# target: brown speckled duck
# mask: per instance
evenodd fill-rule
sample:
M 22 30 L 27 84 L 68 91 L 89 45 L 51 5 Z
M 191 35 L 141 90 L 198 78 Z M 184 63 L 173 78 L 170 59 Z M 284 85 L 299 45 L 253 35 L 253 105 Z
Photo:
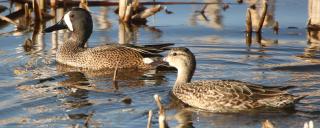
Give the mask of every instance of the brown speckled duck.
M 153 68 L 155 67 L 151 64 L 154 60 L 149 57 L 157 53 L 152 53 L 147 50 L 140 49 L 126 46 L 114 45 L 108 45 L 91 48 L 85 48 L 85 44 L 89 38 L 92 32 L 93 26 L 92 18 L 90 14 L 87 10 L 80 8 L 74 8 L 67 12 L 64 16 L 58 23 L 50 27 L 45 29 L 44 32 L 50 32 L 62 29 L 68 29 L 71 33 L 70 38 L 59 47 L 57 52 L 56 57 L 57 62 L 70 66 L 96 70 L 110 68 L 115 68 L 118 64 L 118 68 L 126 68 L 149 69 Z
M 177 68 L 178 72 L 175 84 L 172 91 L 174 95 L 184 103 L 193 107 L 198 108 L 209 111 L 216 112 L 235 112 L 252 110 L 257 109 L 261 110 L 267 108 L 284 108 L 292 106 L 296 102 L 304 96 L 296 96 L 289 94 L 284 90 L 289 89 L 285 87 L 268 87 L 260 85 L 244 82 L 233 80 L 207 80 L 195 81 L 191 82 L 192 77 L 196 66 L 196 62 L 195 57 L 189 49 L 185 48 L 173 48 L 163 60 L 169 63 L 170 66 Z

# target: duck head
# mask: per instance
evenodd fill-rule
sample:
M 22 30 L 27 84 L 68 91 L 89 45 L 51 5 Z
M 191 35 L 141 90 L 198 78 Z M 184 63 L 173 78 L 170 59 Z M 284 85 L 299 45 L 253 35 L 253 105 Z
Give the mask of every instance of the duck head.
M 178 70 L 178 74 L 176 84 L 179 83 L 185 83 L 190 82 L 195 70 L 196 66 L 196 62 L 195 57 L 191 51 L 187 48 L 182 47 L 178 48 L 173 48 L 169 51 L 168 55 L 164 58 L 163 57 L 163 61 L 167 62 L 169 65 L 174 67 Z
M 59 22 L 54 25 L 43 30 L 43 32 L 47 33 L 63 29 L 68 29 L 71 33 L 72 38 L 76 38 L 78 41 L 82 42 L 86 42 L 89 38 L 92 32 L 93 26 L 92 18 L 90 12 L 87 11 L 87 10 L 80 8 L 72 8 L 71 10 L 67 12 Z

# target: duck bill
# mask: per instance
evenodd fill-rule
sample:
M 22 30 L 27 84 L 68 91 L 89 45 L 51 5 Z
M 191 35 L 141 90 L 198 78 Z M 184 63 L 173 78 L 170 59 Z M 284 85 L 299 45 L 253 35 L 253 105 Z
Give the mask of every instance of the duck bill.
M 63 21 L 65 20 L 60 20 L 59 22 L 54 25 L 43 30 L 44 33 L 47 33 L 59 30 L 63 29 L 67 29 L 68 28 L 65 22 Z
M 161 62 L 162 66 L 163 65 L 169 66 L 169 61 L 168 63 L 167 57 L 164 57 Z
M 167 58 L 168 57 L 164 57 L 162 60 L 163 62 L 168 63 Z

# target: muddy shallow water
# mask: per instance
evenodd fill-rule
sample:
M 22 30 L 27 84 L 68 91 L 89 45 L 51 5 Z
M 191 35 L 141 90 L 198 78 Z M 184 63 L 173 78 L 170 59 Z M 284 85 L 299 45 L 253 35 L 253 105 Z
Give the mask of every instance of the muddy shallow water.
M 153 98 L 153 94 L 159 94 L 167 107 L 166 113 L 168 122 L 171 127 L 261 127 L 261 122 L 267 119 L 274 123 L 277 127 L 303 127 L 303 123 L 310 120 L 314 121 L 316 127 L 320 125 L 320 88 L 319 41 L 319 37 L 308 37 L 305 28 L 308 14 L 307 1 L 293 0 L 274 1 L 274 5 L 269 8 L 272 15 L 269 24 L 274 24 L 275 19 L 280 25 L 279 35 L 274 34 L 271 28 L 264 28 L 261 43 L 257 43 L 254 37 L 251 45 L 245 42 L 245 15 L 247 4 L 237 4 L 233 0 L 223 2 L 231 2 L 235 4 L 230 4 L 228 9 L 224 10 L 222 5 L 207 5 L 204 16 L 196 12 L 202 9 L 204 5 L 168 5 L 167 9 L 175 13 L 169 15 L 162 12 L 148 19 L 150 21 L 144 26 L 133 26 L 124 33 L 118 31 L 126 26 L 120 26 L 113 11 L 116 7 L 91 7 L 94 20 L 94 30 L 89 42 L 89 47 L 97 46 L 117 42 L 139 44 L 175 43 L 175 46 L 187 47 L 195 54 L 197 61 L 197 69 L 192 80 L 211 79 L 232 79 L 271 86 L 284 86 L 293 85 L 298 87 L 289 91 L 294 94 L 305 94 L 310 95 L 297 104 L 294 111 L 269 112 L 257 113 L 217 114 L 195 110 L 183 109 L 178 105 L 171 102 L 169 92 L 175 80 L 176 71 L 151 71 L 139 72 L 133 71 L 119 72 L 118 79 L 118 91 L 111 91 L 114 87 L 112 83 L 112 71 L 83 72 L 67 71 L 63 73 L 57 69 L 62 68 L 55 61 L 56 48 L 67 38 L 65 30 L 50 34 L 34 34 L 33 30 L 22 33 L 6 33 L 14 30 L 12 25 L 0 28 L 0 127 L 73 127 L 85 125 L 86 119 L 90 116 L 89 127 L 146 127 L 148 111 L 153 110 L 153 126 L 157 127 L 158 109 Z M 23 49 L 22 44 L 28 38 L 34 39 L 36 47 L 27 52 Z M 46 26 L 49 26 L 61 18 L 63 12 L 60 8 L 57 12 L 57 18 L 47 22 Z M 131 105 L 120 101 L 125 97 L 130 97 L 132 101 Z M 9 7 L 8 1 L 0 3 Z M 1 14 L 6 15 L 10 11 L 6 11 Z M 220 0 L 211 0 L 215 2 Z

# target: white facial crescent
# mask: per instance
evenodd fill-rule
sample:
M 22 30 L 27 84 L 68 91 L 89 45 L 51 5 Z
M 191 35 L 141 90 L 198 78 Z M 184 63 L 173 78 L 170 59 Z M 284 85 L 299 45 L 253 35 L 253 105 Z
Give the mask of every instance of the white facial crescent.
M 67 26 L 70 31 L 73 31 L 73 27 L 70 19 L 70 12 L 66 13 L 64 16 L 64 20 Z

